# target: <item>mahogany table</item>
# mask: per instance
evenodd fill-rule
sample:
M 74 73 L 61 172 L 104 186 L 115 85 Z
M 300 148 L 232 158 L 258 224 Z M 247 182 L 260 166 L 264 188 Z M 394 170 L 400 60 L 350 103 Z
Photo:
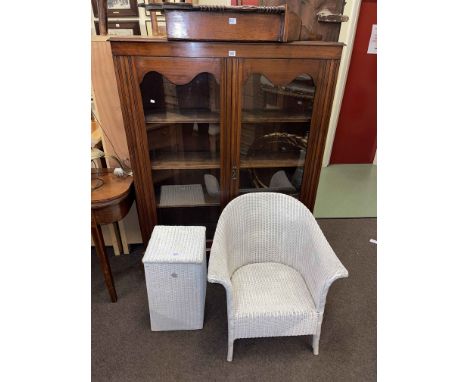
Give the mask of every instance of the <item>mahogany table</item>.
M 104 183 L 102 186 L 92 191 L 91 195 L 92 199 L 91 214 L 91 232 L 97 254 L 99 258 L 101 268 L 108 291 L 112 302 L 117 302 L 117 295 L 109 262 L 106 252 L 102 231 L 100 225 L 103 224 L 113 224 L 120 220 L 126 216 L 134 200 L 133 179 L 131 176 L 123 178 L 116 177 L 111 171 L 111 169 L 101 169 L 102 173 L 98 176 Z M 97 183 L 95 177 L 92 180 L 93 185 Z

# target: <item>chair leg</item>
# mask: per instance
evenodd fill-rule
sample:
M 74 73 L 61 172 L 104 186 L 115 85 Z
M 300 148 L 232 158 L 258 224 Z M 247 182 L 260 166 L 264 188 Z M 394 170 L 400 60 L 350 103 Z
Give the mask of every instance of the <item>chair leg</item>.
M 233 350 L 234 340 L 229 340 L 228 343 L 228 350 L 227 361 L 231 362 L 233 358 Z
M 320 333 L 317 334 L 312 336 L 313 337 L 312 340 L 313 353 L 314 355 L 318 355 L 319 353 L 319 347 Z

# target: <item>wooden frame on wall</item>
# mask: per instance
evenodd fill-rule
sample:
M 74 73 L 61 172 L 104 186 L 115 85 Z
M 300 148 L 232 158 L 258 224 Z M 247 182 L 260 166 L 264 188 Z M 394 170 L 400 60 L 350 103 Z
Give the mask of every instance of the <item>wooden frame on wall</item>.
M 126 17 L 138 17 L 139 15 L 138 8 L 138 4 L 137 0 L 107 0 L 108 6 L 108 17 L 113 17 L 117 18 Z M 91 0 L 92 4 L 93 11 L 94 17 L 98 17 L 97 6 L 97 0 Z
M 166 2 L 171 2 L 175 3 L 176 2 L 180 2 L 184 3 L 185 2 L 194 4 L 198 4 L 198 0 L 197 1 L 191 0 L 193 1 L 183 0 L 164 0 L 165 3 Z M 150 12 L 145 9 L 145 15 L 148 17 L 150 17 Z M 152 2 L 149 0 L 144 0 L 144 4 L 148 4 Z M 162 2 L 163 2 L 163 0 L 153 0 L 153 3 Z M 156 13 L 158 17 L 163 14 L 159 11 Z
M 141 31 L 139 22 L 138 20 L 133 21 L 108 21 L 108 35 L 141 35 Z M 95 22 L 96 34 L 100 35 L 99 34 L 99 24 L 96 20 Z M 123 31 L 120 33 L 116 31 Z

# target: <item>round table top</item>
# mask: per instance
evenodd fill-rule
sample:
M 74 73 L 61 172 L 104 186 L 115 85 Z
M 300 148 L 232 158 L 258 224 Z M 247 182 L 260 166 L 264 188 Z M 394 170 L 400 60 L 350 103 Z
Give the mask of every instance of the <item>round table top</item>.
M 122 198 L 127 195 L 131 188 L 133 181 L 133 176 L 119 177 L 115 176 L 112 172 L 105 172 L 100 174 L 95 174 L 92 177 L 92 184 L 94 185 L 96 181 L 95 178 L 97 177 L 101 179 L 104 183 L 101 187 L 91 191 L 92 207 L 99 205 L 106 204 L 110 202 L 115 201 Z

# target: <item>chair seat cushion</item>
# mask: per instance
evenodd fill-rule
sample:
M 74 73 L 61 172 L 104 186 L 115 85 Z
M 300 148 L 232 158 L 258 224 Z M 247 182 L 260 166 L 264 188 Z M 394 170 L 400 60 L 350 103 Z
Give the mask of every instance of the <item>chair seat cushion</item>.
M 234 330 L 234 338 L 282 336 L 314 334 L 317 326 L 318 317 L 312 297 L 300 273 L 291 267 L 278 263 L 266 262 L 245 265 L 235 271 L 231 278 L 233 289 L 233 309 L 232 316 L 235 321 Z

